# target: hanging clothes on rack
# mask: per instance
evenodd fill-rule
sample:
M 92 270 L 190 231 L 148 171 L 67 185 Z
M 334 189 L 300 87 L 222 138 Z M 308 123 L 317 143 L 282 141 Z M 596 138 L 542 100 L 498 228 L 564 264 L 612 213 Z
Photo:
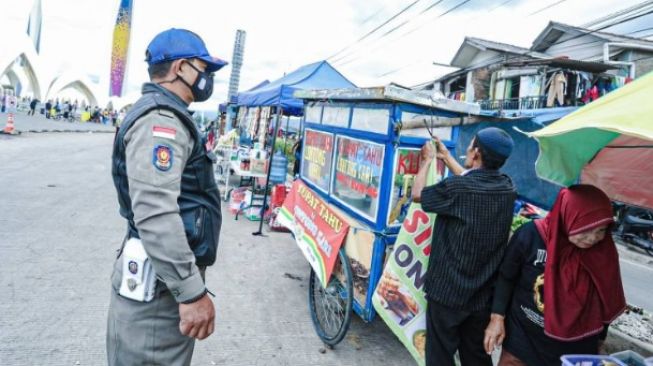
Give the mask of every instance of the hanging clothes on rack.
M 599 98 L 600 97 L 600 93 L 599 89 L 597 85 L 595 85 L 590 89 L 589 93 L 589 97 L 590 101 L 593 101 Z
M 587 103 L 589 100 L 588 90 L 591 89 L 592 85 L 591 81 L 592 77 L 590 73 L 584 72 L 576 72 L 579 79 L 579 86 L 577 96 L 583 103 Z
M 567 79 L 563 72 L 556 72 L 551 78 L 548 83 L 548 90 L 547 107 L 553 107 L 556 100 L 557 100 L 559 105 L 562 106 L 564 105 L 564 96 L 566 92 Z

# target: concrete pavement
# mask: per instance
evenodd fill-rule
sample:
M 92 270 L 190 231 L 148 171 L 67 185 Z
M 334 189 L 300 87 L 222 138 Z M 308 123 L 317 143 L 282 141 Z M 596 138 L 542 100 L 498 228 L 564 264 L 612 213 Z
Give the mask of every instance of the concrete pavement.
M 4 295 L 0 305 L 0 365 L 105 365 L 105 335 L 110 273 L 114 255 L 124 232 L 124 223 L 117 213 L 117 203 L 110 175 L 111 134 L 27 133 L 20 136 L 0 136 L 0 262 L 0 292 Z M 224 209 L 224 220 L 217 264 L 207 271 L 207 284 L 216 295 L 216 332 L 208 339 L 197 343 L 192 365 L 412 365 L 411 357 L 379 319 L 367 325 L 355 316 L 347 338 L 334 350 L 324 350 L 312 327 L 308 310 L 307 290 L 309 266 L 288 234 L 272 233 L 263 238 L 250 236 L 258 224 L 242 219 L 234 221 L 233 216 Z
M 19 136 L 0 135 L 0 291 L 5 297 L 0 302 L 0 365 L 106 365 L 104 343 L 110 272 L 115 253 L 124 232 L 124 223 L 117 213 L 117 203 L 110 175 L 111 134 L 67 133 L 25 133 Z M 207 285 L 217 296 L 214 300 L 217 312 L 216 334 L 197 344 L 193 365 L 412 365 L 411 357 L 380 320 L 366 325 L 355 315 L 347 338 L 334 350 L 324 350 L 313 329 L 308 311 L 307 292 L 309 266 L 288 234 L 272 233 L 263 238 L 250 236 L 259 226 L 244 219 L 235 222 L 231 214 L 224 210 L 224 222 L 217 264 L 207 271 Z M 628 301 L 650 310 L 650 259 L 621 247 L 622 270 Z

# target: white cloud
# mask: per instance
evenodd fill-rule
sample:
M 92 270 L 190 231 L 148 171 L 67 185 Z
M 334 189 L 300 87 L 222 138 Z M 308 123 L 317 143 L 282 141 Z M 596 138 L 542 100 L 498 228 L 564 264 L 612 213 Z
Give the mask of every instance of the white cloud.
M 191 29 L 203 37 L 210 51 L 219 57 L 230 60 L 236 29 L 248 31 L 240 85 L 242 91 L 266 79 L 273 80 L 302 65 L 323 59 L 350 44 L 415 0 L 304 0 L 246 0 L 226 2 L 190 0 L 135 0 L 129 67 L 129 86 L 133 92 L 147 79 L 144 50 L 155 34 L 170 27 Z M 421 0 L 408 11 L 377 33 L 347 51 L 351 56 L 333 64 L 347 77 L 360 86 L 380 85 L 393 81 L 406 85 L 413 85 L 444 73 L 451 69 L 431 65 L 433 61 L 448 63 L 465 35 L 475 36 L 528 47 L 531 41 L 550 20 L 579 25 L 603 15 L 636 4 L 638 0 L 570 0 L 532 17 L 526 15 L 556 1 L 516 0 L 488 14 L 489 10 L 506 0 L 473 0 L 459 9 L 439 19 L 434 18 L 457 4 L 461 0 L 446 0 L 421 16 L 416 15 L 434 1 Z M 43 0 L 42 55 L 52 73 L 69 68 L 100 77 L 104 90 L 108 90 L 108 81 L 112 33 L 119 1 Z M 10 24 L 16 32 L 25 32 L 31 1 L 0 0 L 0 22 Z M 225 98 L 231 68 L 227 67 L 217 73 L 215 95 L 207 105 L 214 105 Z M 379 40 L 381 34 L 408 19 L 409 23 Z M 402 34 L 418 27 L 417 31 L 397 40 Z

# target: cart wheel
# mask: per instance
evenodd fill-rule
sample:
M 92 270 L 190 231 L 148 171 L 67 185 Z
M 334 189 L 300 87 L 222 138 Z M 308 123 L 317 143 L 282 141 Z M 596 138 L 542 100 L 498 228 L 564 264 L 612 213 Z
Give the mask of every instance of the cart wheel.
M 350 325 L 353 303 L 353 277 L 349 261 L 343 249 L 341 249 L 334 269 L 334 273 L 327 287 L 323 288 L 321 283 L 315 272 L 311 269 L 309 284 L 309 302 L 311 318 L 317 334 L 326 345 L 331 347 L 339 343 L 344 337 Z M 344 279 L 344 284 L 335 274 L 339 266 L 343 269 Z

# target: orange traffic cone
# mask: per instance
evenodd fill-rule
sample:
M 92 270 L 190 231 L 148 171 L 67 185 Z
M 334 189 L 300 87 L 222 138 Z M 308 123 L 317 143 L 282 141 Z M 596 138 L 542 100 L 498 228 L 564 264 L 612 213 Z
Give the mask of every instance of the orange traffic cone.
M 13 113 L 8 113 L 7 123 L 4 129 L 3 130 L 4 133 L 9 134 L 14 134 L 16 133 L 14 123 L 14 117 Z

